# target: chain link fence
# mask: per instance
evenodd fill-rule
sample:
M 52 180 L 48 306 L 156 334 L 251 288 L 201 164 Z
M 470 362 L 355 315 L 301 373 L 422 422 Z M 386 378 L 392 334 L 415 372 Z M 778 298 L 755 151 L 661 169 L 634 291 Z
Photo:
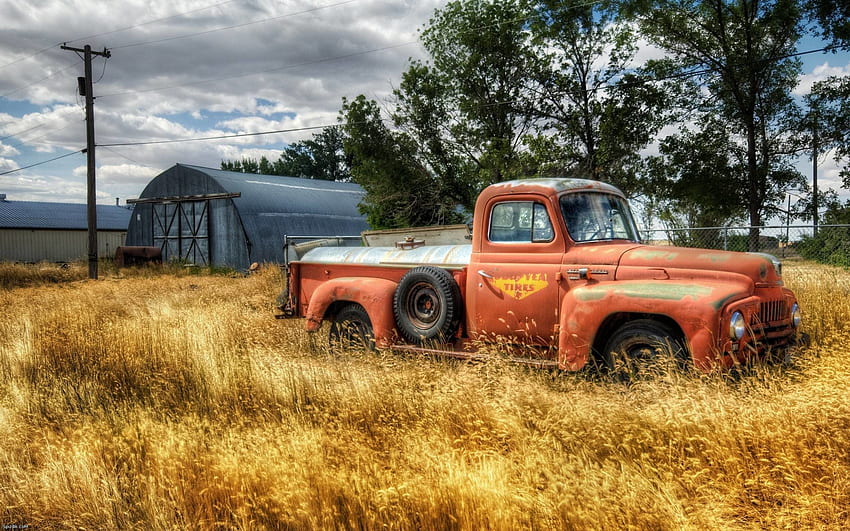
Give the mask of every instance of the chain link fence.
M 811 225 L 776 225 L 759 227 L 758 252 L 765 252 L 783 259 L 799 259 L 816 261 L 844 267 L 850 267 L 850 225 L 820 225 L 816 228 Z M 738 251 L 749 251 L 749 247 L 751 227 L 708 227 L 673 229 L 658 229 L 642 231 L 643 242 L 651 244 Z

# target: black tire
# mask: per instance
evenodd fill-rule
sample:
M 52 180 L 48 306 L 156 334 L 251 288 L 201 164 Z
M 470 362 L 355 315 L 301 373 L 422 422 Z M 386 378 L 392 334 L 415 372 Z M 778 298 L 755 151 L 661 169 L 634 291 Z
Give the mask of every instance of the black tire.
M 624 324 L 609 338 L 602 354 L 602 362 L 609 373 L 630 378 L 638 378 L 667 373 L 671 370 L 682 370 L 688 367 L 688 352 L 681 337 L 670 327 L 660 322 L 650 319 L 638 319 Z
M 393 308 L 396 324 L 400 334 L 408 342 L 419 345 L 429 341 L 445 342 L 451 338 L 457 330 L 460 322 L 463 304 L 461 298 L 459 287 L 450 273 L 444 269 L 431 266 L 421 266 L 410 270 L 401 279 L 394 295 Z
M 348 351 L 357 350 L 374 350 L 375 346 L 373 330 L 370 318 L 364 308 L 357 304 L 348 304 L 340 309 L 332 318 L 329 336 L 329 346 L 333 349 Z

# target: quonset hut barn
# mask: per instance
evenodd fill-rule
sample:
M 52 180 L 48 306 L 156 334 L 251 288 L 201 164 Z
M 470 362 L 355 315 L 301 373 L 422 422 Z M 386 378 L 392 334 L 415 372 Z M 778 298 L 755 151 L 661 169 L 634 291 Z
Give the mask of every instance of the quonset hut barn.
M 284 236 L 359 236 L 361 231 L 368 230 L 366 220 L 357 207 L 365 192 L 357 184 L 233 172 L 181 164 L 177 164 L 154 178 L 147 186 L 138 199 L 128 200 L 134 207 L 128 230 L 126 246 L 154 246 L 162 249 L 163 260 L 181 259 L 199 265 L 225 266 L 245 270 L 254 262 L 283 263 Z

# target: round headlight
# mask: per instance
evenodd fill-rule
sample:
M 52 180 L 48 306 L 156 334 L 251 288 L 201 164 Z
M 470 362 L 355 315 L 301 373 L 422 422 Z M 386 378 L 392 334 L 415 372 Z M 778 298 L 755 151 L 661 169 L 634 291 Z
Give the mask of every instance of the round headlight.
M 731 317 L 729 325 L 729 333 L 731 338 L 735 340 L 740 340 L 744 335 L 746 331 L 746 323 L 743 314 L 736 310 Z
M 791 309 L 791 314 L 792 324 L 794 328 L 798 328 L 800 326 L 802 319 L 802 313 L 797 303 L 794 303 Z

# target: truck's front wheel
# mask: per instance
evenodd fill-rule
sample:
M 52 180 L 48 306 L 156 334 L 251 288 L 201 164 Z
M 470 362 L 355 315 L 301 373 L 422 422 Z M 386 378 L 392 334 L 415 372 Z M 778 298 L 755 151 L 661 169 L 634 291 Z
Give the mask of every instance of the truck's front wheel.
M 624 376 L 628 378 L 641 377 L 686 367 L 687 352 L 682 340 L 671 327 L 652 319 L 638 319 L 624 324 L 610 337 L 604 349 L 603 358 L 605 368 L 613 374 Z
M 332 349 L 349 350 L 373 350 L 375 346 L 372 324 L 368 314 L 363 307 L 357 304 L 348 304 L 340 309 L 334 316 L 332 320 L 329 335 L 329 344 Z

